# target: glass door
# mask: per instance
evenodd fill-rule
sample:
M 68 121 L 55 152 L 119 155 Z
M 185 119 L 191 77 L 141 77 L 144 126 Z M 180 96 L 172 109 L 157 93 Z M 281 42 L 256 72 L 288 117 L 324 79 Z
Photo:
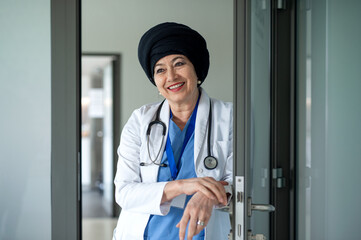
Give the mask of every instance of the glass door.
M 236 77 L 235 88 L 236 115 L 235 160 L 235 216 L 236 220 L 234 225 L 235 239 L 270 239 L 270 217 L 268 212 L 274 211 L 274 207 L 270 204 L 271 169 L 270 165 L 271 129 L 271 56 L 271 12 L 270 1 L 257 0 L 259 1 L 237 1 L 237 21 L 236 25 L 237 39 Z
M 249 54 L 250 56 L 248 70 L 248 86 L 246 90 L 248 91 L 248 116 L 246 116 L 247 121 L 246 132 L 247 142 L 246 157 L 247 185 L 246 189 L 248 190 L 245 200 L 247 200 L 247 216 L 249 217 L 248 234 L 262 234 L 269 240 L 269 214 L 258 211 L 252 211 L 253 206 L 249 205 L 270 203 L 270 178 L 271 174 L 270 165 L 270 129 L 271 125 L 270 106 L 271 102 L 270 93 L 271 82 L 270 65 L 270 27 L 271 23 L 270 18 L 270 1 L 251 1 L 250 20 L 250 39 L 249 44 L 250 50 Z M 261 206 L 266 208 L 268 206 Z

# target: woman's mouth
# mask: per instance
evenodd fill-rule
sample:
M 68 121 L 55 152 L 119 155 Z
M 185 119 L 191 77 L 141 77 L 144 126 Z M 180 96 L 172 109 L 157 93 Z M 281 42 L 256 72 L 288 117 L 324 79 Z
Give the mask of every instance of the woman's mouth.
M 186 83 L 182 82 L 184 83 L 179 83 L 169 86 L 168 89 L 174 91 L 178 90 Z

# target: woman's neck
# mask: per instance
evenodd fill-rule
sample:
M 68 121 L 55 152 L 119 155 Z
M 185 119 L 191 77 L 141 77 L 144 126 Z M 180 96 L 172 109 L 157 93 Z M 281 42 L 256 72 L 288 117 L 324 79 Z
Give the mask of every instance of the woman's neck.
M 194 109 L 197 103 L 198 98 L 199 94 L 197 90 L 197 93 L 195 97 L 188 103 L 176 104 L 169 102 L 169 103 L 173 116 L 172 121 L 182 130 L 183 130 L 187 122 L 191 116 Z

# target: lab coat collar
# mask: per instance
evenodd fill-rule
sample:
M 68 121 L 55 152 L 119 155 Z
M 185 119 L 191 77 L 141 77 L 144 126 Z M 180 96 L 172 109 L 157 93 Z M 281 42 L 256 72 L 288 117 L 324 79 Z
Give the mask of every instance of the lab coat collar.
M 167 138 L 169 126 L 170 111 L 170 107 L 168 101 L 169 100 L 165 100 L 165 101 L 162 107 L 160 114 L 160 116 L 159 116 L 161 121 L 165 123 L 166 127 L 167 127 L 166 136 Z

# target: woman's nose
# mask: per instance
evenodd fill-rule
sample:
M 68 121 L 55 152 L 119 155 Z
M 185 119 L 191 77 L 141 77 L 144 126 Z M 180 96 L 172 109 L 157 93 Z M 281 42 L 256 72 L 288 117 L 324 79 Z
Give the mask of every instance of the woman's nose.
M 174 81 L 177 77 L 177 75 L 175 69 L 171 68 L 167 71 L 167 80 L 170 81 Z

